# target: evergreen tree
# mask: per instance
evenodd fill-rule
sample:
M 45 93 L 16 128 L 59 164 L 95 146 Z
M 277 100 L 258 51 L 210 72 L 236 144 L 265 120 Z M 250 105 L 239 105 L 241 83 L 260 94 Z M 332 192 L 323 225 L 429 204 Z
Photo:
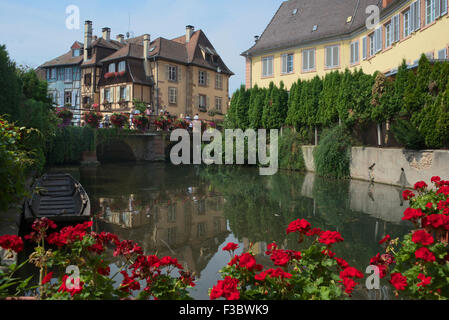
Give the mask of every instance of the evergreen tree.
M 227 128 L 232 129 L 237 128 L 237 105 L 239 98 L 241 88 L 238 88 L 233 94 L 230 103 L 230 105 L 225 118 L 224 123 L 225 128 Z
M 236 121 L 237 127 L 243 130 L 245 130 L 249 125 L 248 113 L 249 107 L 250 95 L 250 91 L 246 89 L 244 85 L 242 85 L 240 89 L 240 93 L 237 100 L 236 105 Z
M 264 105 L 263 109 L 262 118 L 262 124 L 263 128 L 269 129 L 269 125 L 271 109 L 273 103 L 272 96 L 272 92 L 275 88 L 274 82 L 270 82 L 269 86 L 265 93 Z
M 317 121 L 323 126 L 328 127 L 337 122 L 338 120 L 338 112 L 336 106 L 336 102 L 338 97 L 341 75 L 338 71 L 333 71 L 326 74 L 323 80 L 323 89 L 320 94 L 318 106 L 317 117 Z
M 13 122 L 17 117 L 17 111 L 20 104 L 22 100 L 22 95 L 20 82 L 18 77 L 16 73 L 16 67 L 14 62 L 10 60 L 8 53 L 4 45 L 0 45 L 0 115 L 8 114 L 12 117 L 9 119 Z

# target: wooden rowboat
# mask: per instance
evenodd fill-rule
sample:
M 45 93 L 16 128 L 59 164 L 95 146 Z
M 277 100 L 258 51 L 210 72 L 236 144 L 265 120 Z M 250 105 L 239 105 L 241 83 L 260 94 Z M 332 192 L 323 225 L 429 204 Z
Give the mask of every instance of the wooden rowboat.
M 69 174 L 59 174 L 44 174 L 41 178 L 37 179 L 32 188 L 33 192 L 31 199 L 25 201 L 21 224 L 29 225 L 37 218 L 47 217 L 57 223 L 66 223 L 70 224 L 83 222 L 89 220 L 91 216 L 90 200 L 82 185 Z

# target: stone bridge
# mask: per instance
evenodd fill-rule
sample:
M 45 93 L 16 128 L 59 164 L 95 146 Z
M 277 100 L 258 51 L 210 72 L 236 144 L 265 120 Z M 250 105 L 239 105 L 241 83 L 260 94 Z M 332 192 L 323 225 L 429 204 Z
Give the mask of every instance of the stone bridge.
M 102 163 L 109 162 L 142 161 L 163 161 L 166 159 L 168 147 L 170 143 L 170 137 L 168 133 L 156 132 L 148 133 L 126 135 L 108 138 L 106 141 L 98 143 L 96 147 L 96 155 L 98 160 Z

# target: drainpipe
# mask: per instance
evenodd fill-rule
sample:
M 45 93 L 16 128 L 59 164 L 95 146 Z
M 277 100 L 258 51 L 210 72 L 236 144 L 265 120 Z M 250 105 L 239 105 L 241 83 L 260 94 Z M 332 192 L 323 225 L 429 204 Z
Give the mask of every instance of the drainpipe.
M 377 125 L 378 141 L 378 147 L 381 147 L 382 143 L 381 142 L 381 128 L 379 122 Z
M 319 145 L 318 144 L 318 133 L 316 125 L 315 127 L 315 146 Z

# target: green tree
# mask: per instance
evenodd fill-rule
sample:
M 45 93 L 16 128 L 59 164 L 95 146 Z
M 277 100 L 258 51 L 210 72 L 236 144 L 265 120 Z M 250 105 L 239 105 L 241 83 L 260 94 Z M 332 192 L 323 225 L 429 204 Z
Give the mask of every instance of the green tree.
M 4 45 L 0 45 L 0 115 L 3 115 L 7 114 L 11 116 L 11 120 L 15 118 L 20 103 L 22 99 L 22 97 L 20 81 L 16 73 L 16 67 L 14 62 L 10 60 L 8 53 Z

